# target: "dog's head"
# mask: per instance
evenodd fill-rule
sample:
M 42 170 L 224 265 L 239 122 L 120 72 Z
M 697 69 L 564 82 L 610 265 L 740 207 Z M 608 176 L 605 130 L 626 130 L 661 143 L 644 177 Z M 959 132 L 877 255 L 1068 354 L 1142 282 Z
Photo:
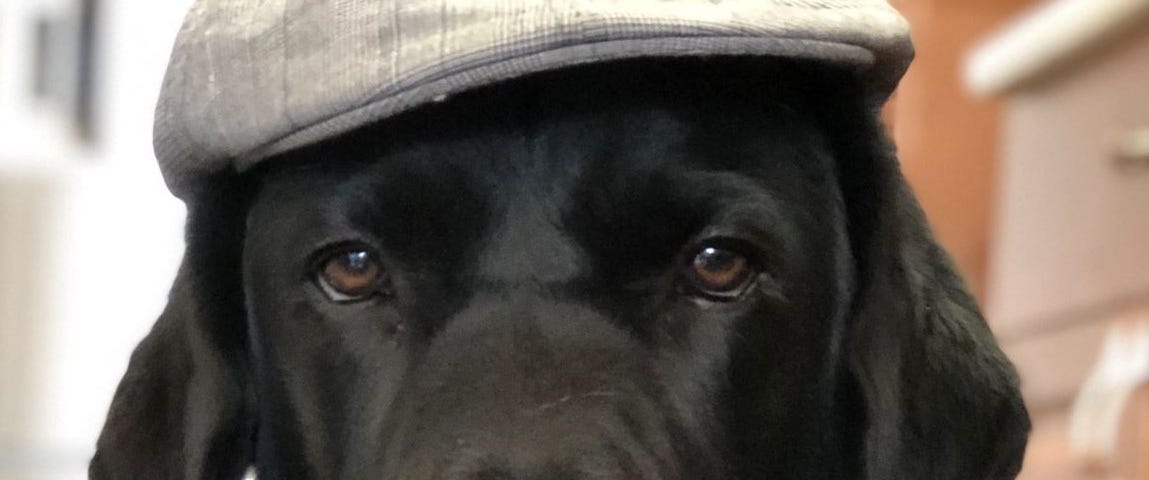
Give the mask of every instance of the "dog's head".
M 1028 427 L 1015 376 L 942 250 L 935 244 L 873 112 L 848 73 L 791 62 L 754 65 L 716 59 L 628 61 L 542 74 L 471 92 L 294 153 L 241 176 L 223 176 L 202 184 L 189 203 L 188 250 L 167 310 L 136 352 L 119 390 L 92 465 L 92 478 L 237 478 L 252 463 L 263 478 L 430 480 L 527 479 L 615 480 L 841 478 L 962 480 L 1012 478 L 1019 466 Z

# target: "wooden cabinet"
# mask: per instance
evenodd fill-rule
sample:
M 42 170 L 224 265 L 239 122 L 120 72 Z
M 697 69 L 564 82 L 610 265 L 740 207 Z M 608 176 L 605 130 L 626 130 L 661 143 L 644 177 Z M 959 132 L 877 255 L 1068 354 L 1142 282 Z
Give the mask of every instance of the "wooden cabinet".
M 996 205 L 983 297 L 988 318 L 1022 376 L 1024 394 L 1034 419 L 1035 427 L 1022 480 L 1091 479 L 1149 480 L 1149 472 L 1135 452 L 1146 452 L 1149 444 L 1142 416 L 1149 406 L 1145 388 L 1126 403 L 1114 449 L 1120 452 L 1120 474 L 1101 473 L 1102 466 L 1083 453 L 1081 433 L 1071 428 L 1073 409 L 1084 383 L 1106 356 L 1104 343 L 1114 325 L 1142 317 L 1149 324 L 1149 143 L 1139 147 L 1142 138 L 1149 138 L 1149 17 L 1130 27 L 1131 19 L 1123 19 L 1120 30 L 1104 34 L 1087 49 L 1060 58 L 1054 65 L 1011 80 L 1002 94 Z M 1138 361 L 1130 356 L 1126 368 L 1135 369 Z
M 1149 21 L 1144 30 L 1126 38 L 1082 64 L 1011 93 L 1004 104 L 998 209 L 986 307 L 1000 334 L 1016 338 L 1034 332 L 1061 329 L 1149 302 L 1149 166 L 1125 167 L 1118 160 L 1120 144 L 1127 139 L 1149 131 Z

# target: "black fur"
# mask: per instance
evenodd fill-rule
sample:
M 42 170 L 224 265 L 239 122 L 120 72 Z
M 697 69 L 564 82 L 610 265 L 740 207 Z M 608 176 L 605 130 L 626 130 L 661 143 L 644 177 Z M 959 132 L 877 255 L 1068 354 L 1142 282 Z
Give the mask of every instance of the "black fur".
M 933 240 L 877 118 L 848 72 L 779 60 L 635 60 L 547 73 L 474 91 L 268 162 L 254 172 L 205 181 L 189 203 L 188 250 L 168 308 L 136 352 L 114 402 L 90 472 L 93 479 L 233 479 L 254 464 L 262 478 L 429 480 L 530 479 L 638 480 L 705 479 L 1008 479 L 1017 475 L 1029 427 L 1013 373 L 945 254 Z M 317 252 L 349 240 L 376 248 L 392 281 L 393 295 L 351 304 L 332 303 L 311 279 Z M 710 241 L 733 243 L 765 272 L 750 293 L 733 303 L 702 303 L 683 287 L 681 271 L 693 248 Z

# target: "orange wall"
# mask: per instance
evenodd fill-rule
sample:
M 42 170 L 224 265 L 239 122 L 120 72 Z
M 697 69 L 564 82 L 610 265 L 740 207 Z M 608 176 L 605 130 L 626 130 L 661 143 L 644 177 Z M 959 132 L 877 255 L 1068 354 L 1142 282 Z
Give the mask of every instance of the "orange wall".
M 997 102 L 970 98 L 960 81 L 964 56 L 981 40 L 1028 7 L 1037 4 L 1038 0 L 892 0 L 894 4 L 910 21 L 918 54 L 887 112 L 893 120 L 892 133 L 899 147 L 905 173 L 915 188 L 939 239 L 951 253 L 979 299 L 984 291 L 995 196 L 999 127 Z

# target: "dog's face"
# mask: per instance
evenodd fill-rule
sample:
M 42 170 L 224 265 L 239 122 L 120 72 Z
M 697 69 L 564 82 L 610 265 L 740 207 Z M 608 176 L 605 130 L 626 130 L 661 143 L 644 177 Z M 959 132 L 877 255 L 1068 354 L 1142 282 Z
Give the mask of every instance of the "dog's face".
M 914 229 L 924 230 L 888 164 L 858 164 L 880 148 L 866 111 L 849 95 L 824 96 L 830 74 L 783 63 L 752 72 L 769 84 L 725 80 L 713 64 L 635 62 L 547 74 L 471 93 L 297 152 L 248 175 L 224 192 L 206 188 L 201 208 L 192 204 L 188 262 L 192 265 L 200 229 L 203 257 L 219 258 L 216 267 L 185 267 L 184 279 L 195 298 L 189 326 L 158 328 L 153 337 L 192 339 L 179 360 L 141 368 L 166 379 L 133 394 L 131 372 L 116 400 L 177 410 L 142 419 L 113 409 L 92 474 L 99 479 L 153 472 L 163 477 L 230 478 L 252 462 L 263 477 L 422 480 L 539 479 L 601 480 L 877 478 L 1003 478 L 1015 474 L 1026 425 L 1011 371 L 929 237 L 915 238 L 874 215 L 908 215 Z M 184 430 L 158 447 L 133 437 L 132 423 L 156 423 Z M 161 372 L 168 364 L 194 372 L 179 385 Z M 110 453 L 125 444 L 140 447 L 142 454 Z M 142 424 L 140 438 L 164 428 Z
M 387 472 L 382 478 L 423 479 L 536 478 L 636 479 L 713 478 L 716 466 L 754 464 L 753 472 L 786 472 L 825 453 L 839 427 L 830 412 L 837 392 L 837 351 L 849 298 L 850 259 L 841 195 L 828 142 L 799 105 L 750 106 L 686 99 L 619 105 L 559 85 L 523 85 L 508 94 L 470 98 L 300 155 L 303 166 L 269 171 L 250 214 L 245 252 L 245 282 L 269 408 L 260 424 L 275 458 L 304 458 L 316 477 L 335 478 L 342 472 Z

